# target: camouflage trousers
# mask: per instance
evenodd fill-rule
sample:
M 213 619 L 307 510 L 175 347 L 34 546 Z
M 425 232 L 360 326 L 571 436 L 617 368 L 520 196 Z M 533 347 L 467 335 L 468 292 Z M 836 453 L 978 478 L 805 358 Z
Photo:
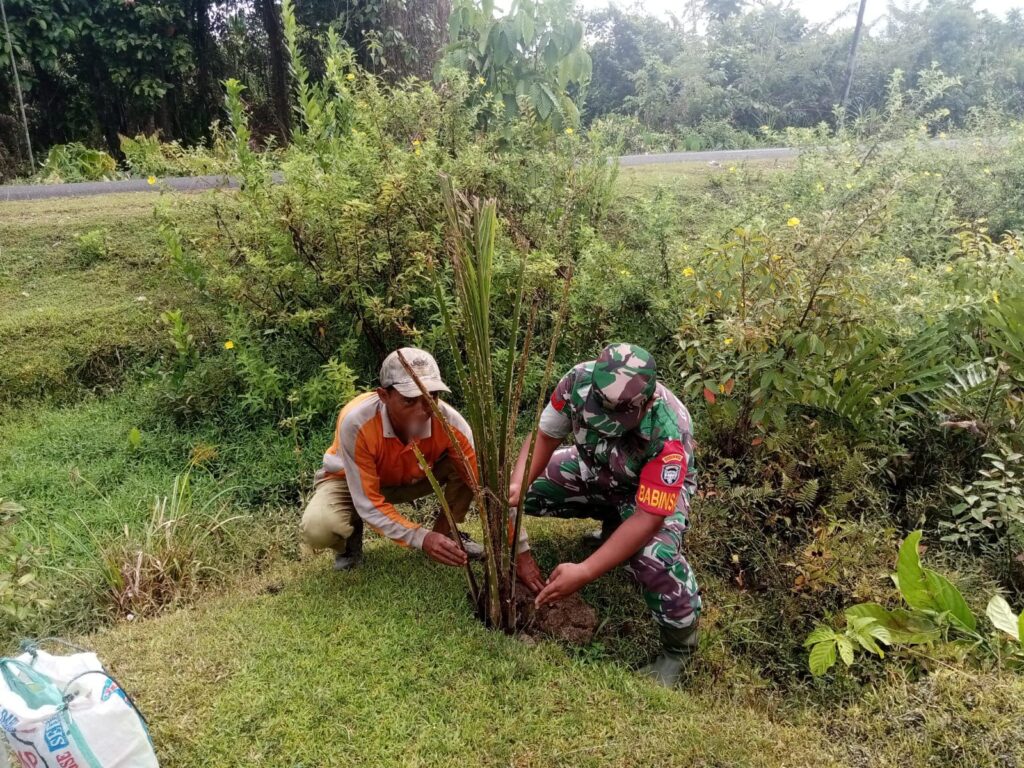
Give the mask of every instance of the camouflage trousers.
M 642 589 L 644 599 L 657 624 L 680 629 L 691 625 L 700 614 L 702 605 L 699 588 L 692 570 L 683 553 L 683 538 L 688 526 L 684 511 L 677 509 L 647 543 L 629 559 L 626 569 Z M 611 479 L 600 474 L 593 478 L 583 479 L 577 448 L 571 446 L 559 449 L 554 453 L 543 474 L 530 485 L 524 503 L 524 513 L 533 516 L 606 519 L 614 517 L 624 521 L 634 513 L 636 488 L 617 487 Z

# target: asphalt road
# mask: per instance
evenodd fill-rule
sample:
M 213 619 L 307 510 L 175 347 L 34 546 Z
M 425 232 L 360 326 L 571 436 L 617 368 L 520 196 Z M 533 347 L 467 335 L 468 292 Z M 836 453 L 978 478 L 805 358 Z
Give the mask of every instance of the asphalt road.
M 150 185 L 146 179 L 132 179 L 111 181 L 52 184 L 24 184 L 0 186 L 0 202 L 138 192 L 156 192 L 167 189 L 183 192 L 192 192 L 220 188 L 237 188 L 238 180 L 222 175 L 191 177 L 161 177 L 156 185 Z M 764 148 L 766 149 L 703 151 L 621 156 L 620 166 L 627 167 L 686 162 L 735 162 L 747 160 L 780 159 L 796 156 L 797 150 L 790 148 Z

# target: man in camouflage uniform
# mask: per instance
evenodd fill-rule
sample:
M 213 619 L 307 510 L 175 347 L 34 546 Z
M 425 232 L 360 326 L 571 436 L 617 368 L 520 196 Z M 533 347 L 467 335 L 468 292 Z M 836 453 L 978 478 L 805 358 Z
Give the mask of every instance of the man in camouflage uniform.
M 697 488 L 690 414 L 676 396 L 658 381 L 655 360 L 647 351 L 635 345 L 619 343 L 607 346 L 596 360 L 578 364 L 560 380 L 542 416 L 524 504 L 525 513 L 538 516 L 587 517 L 602 519 L 605 538 L 599 548 L 582 563 L 563 563 L 555 569 L 537 598 L 538 605 L 568 596 L 617 565 L 628 561 L 627 569 L 638 582 L 661 634 L 663 653 L 644 671 L 662 684 L 673 685 L 697 646 L 697 626 L 702 602 L 694 575 L 681 549 L 688 523 L 690 499 Z M 522 477 L 528 445 L 524 445 L 513 478 Z M 521 490 L 513 483 L 510 502 L 518 503 Z M 573 443 L 561 448 L 562 440 L 571 435 Z

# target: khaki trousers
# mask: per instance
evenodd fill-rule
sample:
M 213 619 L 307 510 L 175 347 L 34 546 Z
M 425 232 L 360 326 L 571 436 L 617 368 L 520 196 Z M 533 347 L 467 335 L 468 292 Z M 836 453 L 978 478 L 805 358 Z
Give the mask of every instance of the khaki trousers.
M 329 548 L 344 554 L 349 540 L 361 541 L 363 524 L 353 504 L 347 481 L 343 478 L 325 478 L 317 483 L 301 519 L 300 530 L 302 541 L 313 550 Z M 464 481 L 449 457 L 443 457 L 431 470 L 444 491 L 445 498 L 457 523 L 463 522 L 473 498 L 472 490 Z M 383 487 L 381 491 L 386 500 L 393 504 L 407 503 L 434 494 L 429 480 L 425 478 L 411 485 Z M 440 511 L 438 523 L 444 520 L 444 514 Z

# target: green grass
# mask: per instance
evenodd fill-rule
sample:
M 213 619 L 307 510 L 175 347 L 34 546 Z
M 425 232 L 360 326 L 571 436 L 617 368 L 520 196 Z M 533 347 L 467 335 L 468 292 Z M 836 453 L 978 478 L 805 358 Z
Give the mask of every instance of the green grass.
M 41 578 L 57 605 L 19 632 L 68 634 L 103 627 L 80 641 L 97 649 L 147 713 L 164 766 L 480 765 L 485 766 L 1009 766 L 1024 763 L 1024 680 L 1015 674 L 966 668 L 950 659 L 870 662 L 855 675 L 839 670 L 823 682 L 803 674 L 799 641 L 773 611 L 785 598 L 737 588 L 729 578 L 727 542 L 711 533 L 727 524 L 705 503 L 696 511 L 690 554 L 706 599 L 700 660 L 680 691 L 655 689 L 631 671 L 657 646 L 653 628 L 633 584 L 618 570 L 583 591 L 603 620 L 592 645 L 579 649 L 527 644 L 484 629 L 469 613 L 461 574 L 371 536 L 366 567 L 349 575 L 332 573 L 327 555 L 298 560 L 296 525 L 310 473 L 330 435 L 329 423 L 296 454 L 291 438 L 273 426 L 248 430 L 224 425 L 212 412 L 200 425 L 179 425 L 155 403 L 153 388 L 125 375 L 165 344 L 155 316 L 182 297 L 166 273 L 150 195 L 7 204 L 0 213 L 0 410 L 0 495 L 25 507 L 9 524 L 15 537 L 41 549 Z M 226 514 L 246 514 L 245 536 L 226 542 L 215 563 L 226 575 L 201 602 L 148 620 L 110 623 L 96 566 L 102 548 L 146 522 L 154 496 L 166 494 L 199 448 L 208 457 L 193 476 L 198 501 L 231 487 Z M 681 196 L 708 192 L 723 169 L 689 165 L 623 169 L 623 182 L 640 196 L 659 189 Z M 541 568 L 586 556 L 577 539 L 588 524 L 527 520 Z M 105 229 L 109 252 L 92 261 L 80 254 L 75 234 Z M 411 514 L 425 521 L 433 511 L 427 503 Z M 865 580 L 885 579 L 859 562 Z M 778 668 L 763 663 L 781 645 Z M 128 440 L 133 427 L 142 433 L 136 448 Z
M 125 194 L 69 199 L 52 199 L 6 204 L 0 210 L 0 378 L 0 409 L 22 400 L 45 397 L 69 399 L 84 389 L 106 391 L 118 386 L 125 370 L 133 363 L 151 357 L 163 342 L 164 334 L 158 318 L 161 311 L 181 302 L 182 288 L 165 271 L 166 250 L 154 211 L 159 199 L 147 194 Z M 91 240 L 105 245 L 98 254 L 82 247 L 78 237 L 92 233 Z
M 788 159 L 778 160 L 751 160 L 740 162 L 726 162 L 713 165 L 707 162 L 684 162 L 662 163 L 620 167 L 619 180 L 626 191 L 641 193 L 663 188 L 677 194 L 696 193 L 707 189 L 716 178 L 729 173 L 730 168 L 743 168 L 748 174 L 756 172 L 754 179 L 770 175 L 774 170 L 790 167 L 794 161 Z
M 111 666 L 148 715 L 164 765 L 180 768 L 243 765 L 300 766 L 399 765 L 564 766 L 829 766 L 1013 765 L 1024 758 L 1024 681 L 1018 678 L 939 668 L 919 682 L 896 677 L 876 690 L 868 689 L 853 706 L 816 708 L 800 690 L 783 697 L 740 675 L 718 677 L 713 663 L 703 662 L 680 691 L 664 691 L 637 677 L 620 658 L 569 652 L 551 642 L 533 646 L 485 629 L 468 614 L 461 573 L 429 563 L 421 556 L 378 540 L 370 543 L 365 568 L 345 575 L 331 572 L 327 555 L 285 566 L 198 606 L 140 624 L 123 624 L 85 639 Z M 577 524 L 554 522 L 536 527 L 548 553 L 565 548 L 581 529 Z M 705 657 L 715 658 L 718 634 L 712 623 L 701 647 Z M 604 581 L 626 583 L 618 572 Z
M 175 475 L 184 472 L 198 446 L 209 457 L 191 474 L 198 503 L 224 489 L 232 489 L 227 498 L 251 516 L 249 534 L 237 545 L 240 551 L 224 551 L 223 568 L 243 570 L 251 564 L 238 562 L 243 552 L 251 556 L 262 549 L 280 551 L 279 542 L 267 540 L 281 520 L 281 508 L 292 509 L 299 503 L 293 492 L 301 470 L 288 440 L 273 428 L 232 432 L 213 426 L 183 428 L 153 410 L 146 389 L 136 388 L 105 398 L 92 397 L 74 406 L 58 407 L 44 403 L 24 406 L 16 413 L 0 418 L 0 498 L 12 500 L 25 509 L 8 523 L 17 539 L 41 549 L 39 560 L 42 580 L 59 599 L 53 610 L 33 626 L 40 631 L 60 631 L 70 627 L 92 626 L 105 615 L 98 568 L 103 547 L 123 535 L 124 529 L 139 530 L 148 519 L 155 497 L 170 494 Z M 129 434 L 134 427 L 140 429 L 141 439 L 136 448 L 129 444 Z

